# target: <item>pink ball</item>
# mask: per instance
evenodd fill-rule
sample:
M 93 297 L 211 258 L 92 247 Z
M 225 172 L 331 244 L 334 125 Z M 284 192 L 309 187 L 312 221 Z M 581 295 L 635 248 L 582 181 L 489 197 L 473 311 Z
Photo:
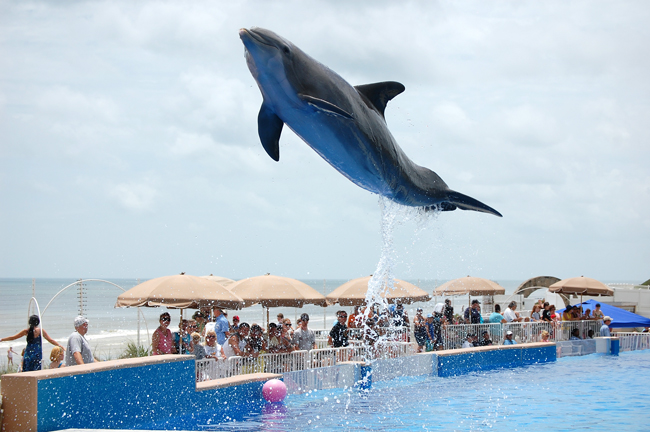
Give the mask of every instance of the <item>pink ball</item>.
M 283 401 L 287 394 L 287 389 L 285 384 L 281 381 L 277 379 L 273 379 L 266 382 L 263 387 L 263 396 L 266 401 L 274 403 Z

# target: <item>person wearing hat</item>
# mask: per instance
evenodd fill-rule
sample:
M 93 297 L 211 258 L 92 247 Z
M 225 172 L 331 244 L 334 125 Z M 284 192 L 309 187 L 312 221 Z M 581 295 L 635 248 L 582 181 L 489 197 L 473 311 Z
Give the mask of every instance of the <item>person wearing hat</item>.
M 562 314 L 562 321 L 572 321 L 573 319 L 572 311 L 574 307 L 575 306 L 569 305 L 565 308 L 565 310 Z
M 467 323 L 474 324 L 480 324 L 481 320 L 480 307 L 480 302 L 477 298 L 471 301 L 471 307 L 466 309 L 464 313 L 464 317 Z
M 505 339 L 503 345 L 510 345 L 517 344 L 517 343 L 513 338 L 513 332 L 511 331 L 507 331 L 505 337 Z
M 605 315 L 603 319 L 604 323 L 600 329 L 600 336 L 603 337 L 610 337 L 611 335 L 610 327 L 609 327 L 613 321 L 611 317 Z
M 491 339 L 488 331 L 483 331 L 482 334 L 482 339 L 478 342 L 479 346 L 489 346 L 493 345 L 493 343 Z
M 232 325 L 230 325 L 230 335 L 239 331 L 239 327 L 240 319 L 238 315 L 235 315 L 232 320 Z
M 74 321 L 75 330 L 68 339 L 67 346 L 65 353 L 65 360 L 66 366 L 71 366 L 85 364 L 94 362 L 94 360 L 90 346 L 84 335 L 88 332 L 88 320 L 82 316 L 77 316 Z
M 475 346 L 473 342 L 474 342 L 474 335 L 469 333 L 468 333 L 465 340 L 462 345 L 462 348 L 472 348 Z
M 298 350 L 307 350 L 316 349 L 317 347 L 315 338 L 315 334 L 312 330 L 308 329 L 309 316 L 306 312 L 300 315 L 300 325 L 298 329 L 294 331 L 292 342 Z
M 217 343 L 223 346 L 230 335 L 230 325 L 227 318 L 225 317 L 221 308 L 217 307 L 212 309 L 215 317 L 214 328 L 210 328 L 206 325 L 207 330 L 214 330 L 217 336 Z
M 413 320 L 414 326 L 414 333 L 416 341 L 418 348 L 417 352 L 419 353 L 423 351 L 425 345 L 427 340 L 427 332 L 425 319 L 423 316 L 423 308 L 417 308 L 416 315 Z

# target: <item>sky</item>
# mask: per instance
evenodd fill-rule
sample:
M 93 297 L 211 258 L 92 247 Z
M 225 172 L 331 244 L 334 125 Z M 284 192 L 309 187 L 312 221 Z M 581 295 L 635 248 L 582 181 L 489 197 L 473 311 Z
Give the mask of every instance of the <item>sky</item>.
M 644 281 L 650 277 L 650 26 L 650 3 L 643 1 L 469 1 L 465 2 L 313 1 L 72 1 L 50 2 L 0 0 L 0 278 L 151 278 L 183 272 L 196 275 L 212 274 L 237 279 L 269 273 L 301 279 L 348 279 L 373 274 L 381 253 L 381 215 L 378 197 L 361 189 L 339 174 L 286 127 L 280 141 L 280 162 L 274 162 L 264 151 L 257 135 L 257 117 L 262 97 L 246 65 L 238 30 L 255 26 L 275 31 L 355 85 L 389 80 L 402 82 L 407 90 L 388 104 L 385 120 L 399 145 L 412 160 L 435 171 L 453 189 L 473 197 L 502 212 L 503 217 L 461 210 L 403 220 L 394 231 L 394 275 L 401 279 L 446 280 L 469 275 L 493 279 L 522 279 L 543 275 L 565 278 L 583 275 L 607 281 Z

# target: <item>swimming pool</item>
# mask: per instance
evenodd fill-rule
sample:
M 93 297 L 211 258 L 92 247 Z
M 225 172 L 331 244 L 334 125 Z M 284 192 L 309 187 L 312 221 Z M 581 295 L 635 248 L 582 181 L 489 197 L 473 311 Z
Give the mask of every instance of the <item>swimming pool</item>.
M 216 424 L 208 415 L 198 419 L 195 426 L 186 423 L 173 425 L 179 429 L 240 431 L 347 430 L 455 430 L 472 431 L 493 430 L 526 431 L 535 429 L 637 431 L 650 429 L 650 351 L 624 353 L 619 356 L 595 355 L 563 358 L 555 362 L 519 368 L 477 373 L 447 378 L 429 377 L 414 377 L 375 383 L 369 393 L 353 389 L 340 389 L 314 392 L 288 397 L 283 405 L 264 405 L 245 415 Z

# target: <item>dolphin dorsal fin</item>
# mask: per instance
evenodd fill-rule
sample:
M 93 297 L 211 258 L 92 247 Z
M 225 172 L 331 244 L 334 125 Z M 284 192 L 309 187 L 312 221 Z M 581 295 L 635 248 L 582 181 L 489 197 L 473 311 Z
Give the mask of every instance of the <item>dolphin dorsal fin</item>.
M 387 103 L 393 98 L 404 91 L 405 87 L 400 82 L 388 81 L 386 82 L 381 82 L 355 86 L 356 90 L 362 95 L 366 97 L 378 112 L 383 116 Z

